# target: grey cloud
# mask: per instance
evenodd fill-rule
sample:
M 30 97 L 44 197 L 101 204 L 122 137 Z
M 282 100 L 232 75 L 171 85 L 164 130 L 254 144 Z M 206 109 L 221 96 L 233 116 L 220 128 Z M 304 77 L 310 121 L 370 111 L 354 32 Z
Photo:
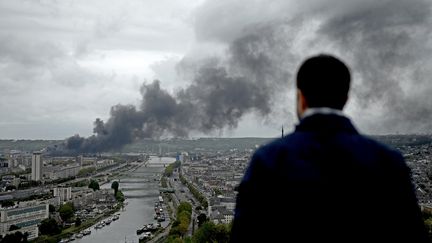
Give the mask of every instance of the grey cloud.
M 2 116 L 0 130 L 4 137 L 13 138 L 13 134 L 21 138 L 28 136 L 34 138 L 38 133 L 40 137 L 49 138 L 58 138 L 64 134 L 69 133 L 70 129 L 61 127 L 73 124 L 74 126 L 81 125 L 82 118 L 77 114 L 95 114 L 89 108 L 88 101 L 91 100 L 93 106 L 99 105 L 88 95 L 88 90 L 93 90 L 93 96 L 99 95 L 95 90 L 102 82 L 110 79 L 102 75 L 96 74 L 80 65 L 62 46 L 49 41 L 31 40 L 26 40 L 10 35 L 0 35 L 0 103 L 4 105 L 0 107 L 1 112 L 8 115 Z M 48 125 L 40 125 L 42 122 L 53 126 L 49 132 L 39 128 L 47 129 Z M 26 125 L 12 125 L 23 121 Z M 35 131 L 29 132 L 32 126 Z
M 260 75 L 263 67 L 281 66 L 279 72 L 273 69 L 270 73 L 277 74 L 285 68 L 285 75 L 291 88 L 293 75 L 301 61 L 309 55 L 324 52 L 329 52 L 344 58 L 354 71 L 352 98 L 359 107 L 354 108 L 353 118 L 363 116 L 365 111 L 380 111 L 374 118 L 361 124 L 366 130 L 378 133 L 419 133 L 431 131 L 432 105 L 429 95 L 432 85 L 428 81 L 431 74 L 431 62 L 428 61 L 431 54 L 431 2 L 426 0 L 405 1 L 401 0 L 371 1 L 352 1 L 333 0 L 329 1 L 310 1 L 299 3 L 292 1 L 278 2 L 252 1 L 207 1 L 197 19 L 197 36 L 203 40 L 225 42 L 232 48 L 233 44 L 252 35 L 259 35 L 258 45 L 249 45 L 242 43 L 241 47 L 255 52 L 265 45 L 271 47 L 264 51 L 270 60 L 261 59 L 259 65 L 256 57 L 253 62 L 239 62 L 252 72 L 258 67 Z M 272 30 L 281 41 L 274 42 L 274 38 L 268 39 L 262 37 L 267 35 L 262 29 Z M 278 79 L 269 79 L 271 83 Z M 377 106 L 384 106 L 376 110 Z
M 272 113 L 276 95 L 288 89 L 288 80 L 291 76 L 286 67 L 292 61 L 285 61 L 286 56 L 281 56 L 280 49 L 293 43 L 280 36 L 281 29 L 267 25 L 256 27 L 255 31 L 231 43 L 224 58 L 217 57 L 205 59 L 201 59 L 197 62 L 186 59 L 182 60 L 179 68 L 187 66 L 186 72 L 193 71 L 191 83 L 187 87 L 180 89 L 173 95 L 162 89 L 159 80 L 141 87 L 142 101 L 139 109 L 129 105 L 125 106 L 121 105 L 114 106 L 111 110 L 111 116 L 106 123 L 96 119 L 94 131 L 95 135 L 85 139 L 75 136 L 68 139 L 64 145 L 66 153 L 89 152 L 97 152 L 103 150 L 117 149 L 128 143 L 140 138 L 157 138 L 163 135 L 170 135 L 178 137 L 185 137 L 195 131 L 208 134 L 213 132 L 236 128 L 241 118 L 247 114 L 254 113 L 258 114 L 262 117 L 266 117 Z M 59 152 L 63 152 L 60 147 Z
M 238 16 L 233 14 L 241 5 L 230 1 L 221 3 L 207 2 L 201 9 L 202 13 L 198 13 L 196 33 L 202 40 L 217 41 L 227 44 L 225 55 L 197 59 L 186 56 L 178 65 L 179 70 L 190 74 L 191 84 L 173 95 L 162 89 L 159 81 L 142 86 L 142 103 L 140 107 L 116 105 L 112 108 L 110 117 L 106 123 L 97 120 L 95 124 L 95 135 L 87 139 L 72 137 L 73 145 L 79 144 L 78 150 L 71 146 L 69 150 L 90 152 L 119 148 L 137 138 L 150 137 L 159 137 L 163 135 L 186 136 L 192 131 L 207 132 L 236 128 L 241 118 L 252 112 L 266 118 L 278 111 L 274 102 L 285 92 L 294 93 L 294 74 L 299 63 L 310 53 L 332 50 L 347 60 L 358 80 L 354 80 L 353 98 L 363 111 L 378 105 L 383 105 L 381 112 L 377 117 L 381 125 L 371 129 L 379 133 L 394 132 L 428 132 L 432 128 L 430 123 L 432 104 L 429 95 L 432 85 L 425 81 L 430 75 L 430 68 L 418 71 L 422 61 L 430 56 L 429 35 L 431 2 L 420 0 L 407 2 L 395 0 L 378 2 L 366 1 L 363 5 L 355 1 L 327 1 L 325 5 L 316 0 L 312 5 L 302 5 L 297 12 L 290 10 L 293 4 L 280 3 L 280 6 L 265 7 L 267 2 L 259 0 L 249 4 Z M 255 16 L 261 9 L 262 17 L 244 20 L 241 16 Z M 221 6 L 228 11 L 221 12 Z
M 382 117 L 382 122 L 375 129 L 384 133 L 393 132 L 411 133 L 416 132 L 430 132 L 432 128 L 430 121 L 432 117 L 432 101 L 429 97 L 432 84 L 424 81 L 429 79 L 432 74 L 430 70 L 419 75 L 416 71 L 426 64 L 422 60 L 428 59 L 432 53 L 432 49 L 426 40 L 430 39 L 431 35 L 429 29 L 432 24 L 431 13 L 431 2 L 422 0 L 410 1 L 381 1 L 369 4 L 359 9 L 338 13 L 327 18 L 321 26 L 317 34 L 327 38 L 336 45 L 343 52 L 349 53 L 352 58 L 352 68 L 361 78 L 353 89 L 354 98 L 365 108 L 373 107 L 379 104 L 385 105 Z
M 201 67 L 191 85 L 184 89 L 179 90 L 175 96 L 160 88 L 160 82 L 156 80 L 152 84 L 143 85 L 141 89 L 142 95 L 142 101 L 139 110 L 130 105 L 117 105 L 111 108 L 111 116 L 105 123 L 99 119 L 95 120 L 94 135 L 85 139 L 78 136 L 74 136 L 66 140 L 63 146 L 49 152 L 56 153 L 63 153 L 96 152 L 117 149 L 140 138 L 156 138 L 168 134 L 178 137 L 186 137 L 192 131 L 208 133 L 225 128 L 235 128 L 238 124 L 240 118 L 249 112 L 254 111 L 266 116 L 271 110 L 271 97 L 264 84 L 257 82 L 252 82 L 244 77 L 235 77 L 229 76 L 225 68 L 208 65 Z
M 183 52 L 192 38 L 187 24 L 177 19 L 176 12 L 182 15 L 191 9 L 182 3 L 167 1 L 161 1 L 149 3 L 140 1 L 117 2 L 113 1 L 27 1 L 0 1 L 0 92 L 1 113 L 10 115 L 1 117 L 0 133 L 13 139 L 13 134 L 21 138 L 29 134 L 33 138 L 42 138 L 57 139 L 71 133 L 68 126 L 74 126 L 79 133 L 91 134 L 92 129 L 84 128 L 82 124 L 99 116 L 104 117 L 107 107 L 120 102 L 134 102 L 140 95 L 132 92 L 134 84 L 130 80 L 131 75 L 142 81 L 147 70 L 134 74 L 116 74 L 128 68 L 112 66 L 111 61 L 121 55 L 110 55 L 105 53 L 125 53 L 125 58 L 135 50 L 139 52 L 158 53 L 148 59 L 156 59 L 163 55 L 173 55 L 173 52 Z M 19 126 L 11 126 L 15 122 L 26 122 L 25 128 L 20 131 Z M 49 127 L 41 124 L 50 124 L 54 126 L 49 133 L 39 129 Z M 35 132 L 29 133 L 30 128 L 34 126 Z
M 11 34 L 27 40 L 47 40 L 51 42 L 64 43 L 74 50 L 74 43 L 80 43 L 75 51 L 80 54 L 80 48 L 91 50 L 97 49 L 108 50 L 116 49 L 127 50 L 152 50 L 180 52 L 187 46 L 187 42 L 191 39 L 189 35 L 183 35 L 189 30 L 188 25 L 175 17 L 173 12 L 184 8 L 181 3 L 169 2 L 169 8 L 161 1 L 154 3 L 145 3 L 141 1 L 126 1 L 122 2 L 112 1 L 51 1 L 44 3 L 37 1 L 28 1 L 18 0 L 16 1 L 1 1 L 0 6 L 0 32 L 4 34 Z M 162 5 L 156 9 L 153 9 L 155 5 Z M 178 41 L 173 41 L 173 36 Z
M 207 1 L 196 10 L 195 21 L 195 30 L 197 38 L 202 41 L 219 41 L 229 43 L 248 34 L 255 33 L 254 29 L 257 26 L 271 22 L 278 22 L 288 19 L 293 10 L 299 6 L 292 1 L 280 0 L 268 1 L 228 0 L 223 1 Z
M 91 72 L 81 67 L 71 54 L 70 56 L 65 49 L 61 46 L 48 41 L 40 41 L 36 40 L 28 41 L 10 35 L 6 36 L 0 35 L 0 53 L 3 53 L 0 57 L 0 63 L 4 64 L 0 68 L 3 74 L 1 78 L 3 86 L 8 83 L 12 87 L 18 85 L 17 82 L 23 82 L 30 87 L 33 83 L 36 87 L 38 82 L 57 84 L 72 87 L 80 87 L 89 82 L 95 81 L 100 78 Z
M 23 65 L 29 66 L 46 65 L 53 61 L 53 59 L 59 59 L 65 57 L 64 52 L 56 45 L 52 43 L 48 42 L 43 42 L 37 41 L 37 42 L 26 40 L 22 40 L 10 35 L 1 35 L 0 38 L 0 61 L 5 62 L 17 63 Z
M 341 0 L 321 1 L 252 1 L 242 0 L 238 1 L 206 1 L 195 13 L 195 34 L 199 46 L 221 46 L 225 49 L 208 56 L 192 51 L 179 62 L 177 69 L 189 83 L 170 93 L 162 87 L 164 80 L 143 85 L 141 91 L 142 99 L 139 106 L 125 105 L 112 106 L 109 119 L 94 121 L 94 135 L 86 139 L 78 136 L 71 137 L 64 146 L 71 151 L 83 151 L 92 152 L 119 148 L 125 144 L 144 137 L 159 137 L 164 135 L 187 136 L 191 132 L 209 133 L 237 127 L 242 118 L 250 113 L 271 121 L 276 114 L 287 112 L 281 109 L 282 97 L 288 93 L 292 102 L 294 94 L 294 75 L 299 64 L 306 56 L 323 52 L 330 52 L 342 57 L 352 68 L 354 75 L 352 98 L 357 106 L 353 114 L 354 118 L 364 116 L 365 110 L 380 111 L 370 122 L 363 120 L 370 131 L 381 133 L 396 133 L 431 132 L 432 101 L 429 95 L 432 89 L 429 79 L 432 73 L 430 57 L 431 51 L 431 2 L 426 0 L 346 1 Z M 144 4 L 130 4 L 129 16 L 112 18 L 102 15 L 98 25 L 93 5 L 84 14 L 73 14 L 79 4 L 69 6 L 58 3 L 48 15 L 40 7 L 31 18 L 38 19 L 38 25 L 29 24 L 28 19 L 19 19 L 18 33 L 14 33 L 12 25 L 0 33 L 0 61 L 4 64 L 0 69 L 3 75 L 0 87 L 18 93 L 23 90 L 22 81 L 31 80 L 44 83 L 44 87 L 54 84 L 63 87 L 77 87 L 100 77 L 80 67 L 74 58 L 84 56 L 95 49 L 104 50 L 122 49 L 185 50 L 187 37 L 176 29 L 184 28 L 184 24 L 175 23 L 167 18 L 157 19 L 157 14 L 151 14 Z M 19 12 L 17 5 L 7 8 L 0 4 L 0 12 L 7 12 L 12 9 L 23 16 L 32 9 L 32 3 L 26 2 L 30 6 Z M 152 25 L 141 24 L 141 17 L 136 17 L 139 10 L 146 11 L 142 19 L 156 18 Z M 107 13 L 124 13 L 115 6 L 107 5 Z M 2 23 L 12 23 L 10 15 L 2 15 Z M 78 44 L 66 51 L 62 45 L 69 42 Z M 61 18 L 71 13 L 74 19 Z M 29 31 L 29 26 L 35 27 L 35 31 Z M 79 21 L 80 17 L 84 17 L 87 21 Z M 58 23 L 52 20 L 60 17 Z
M 164 58 L 166 59 L 154 63 L 150 65 L 151 70 L 154 72 L 154 76 L 151 78 L 155 79 L 162 80 L 164 88 L 165 88 L 169 91 L 173 92 L 187 86 L 190 82 L 189 83 L 190 78 L 183 77 L 176 71 L 180 69 L 177 64 L 181 61 L 181 56 L 172 56 Z

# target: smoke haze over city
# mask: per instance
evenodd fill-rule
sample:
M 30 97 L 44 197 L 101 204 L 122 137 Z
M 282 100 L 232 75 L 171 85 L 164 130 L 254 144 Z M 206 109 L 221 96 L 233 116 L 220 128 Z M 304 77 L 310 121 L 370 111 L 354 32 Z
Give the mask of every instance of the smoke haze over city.
M 432 75 L 431 51 L 432 45 L 430 32 L 432 3 L 426 0 L 360 1 L 309 1 L 305 4 L 294 1 L 204 1 L 193 4 L 187 1 L 148 3 L 136 1 L 127 1 L 119 6 L 117 2 L 86 3 L 72 2 L 33 2 L 5 1 L 0 4 L 2 29 L 0 33 L 0 71 L 1 112 L 8 115 L 0 119 L 0 134 L 5 138 L 22 138 L 26 136 L 45 138 L 63 138 L 73 134 L 79 134 L 66 139 L 63 150 L 90 152 L 116 149 L 141 138 L 204 136 L 277 136 L 281 125 L 290 128 L 298 121 L 295 112 L 295 74 L 299 65 L 306 57 L 320 53 L 330 53 L 343 59 L 351 68 L 353 79 L 350 97 L 346 112 L 363 132 L 371 134 L 430 133 L 432 126 L 432 84 L 429 80 Z M 107 5 L 107 12 L 98 12 L 100 4 Z

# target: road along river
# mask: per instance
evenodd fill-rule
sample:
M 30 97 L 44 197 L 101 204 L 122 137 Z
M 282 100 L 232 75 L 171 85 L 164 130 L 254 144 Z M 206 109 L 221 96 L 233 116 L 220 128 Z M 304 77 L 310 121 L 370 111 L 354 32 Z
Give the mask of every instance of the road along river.
M 164 166 L 174 162 L 176 158 L 163 157 L 161 158 L 152 156 L 147 163 L 134 171 L 123 175 L 120 179 L 119 188 L 124 194 L 126 198 L 124 211 L 119 211 L 119 219 L 100 229 L 95 229 L 93 225 L 90 229 L 91 234 L 75 241 L 75 242 L 86 243 L 137 243 L 139 238 L 135 231 L 145 224 L 156 223 L 153 217 L 155 213 L 154 208 L 155 202 L 158 201 L 159 191 L 159 180 L 164 170 Z M 167 221 L 161 223 L 164 228 L 168 223 L 169 217 L 165 211 Z M 111 183 L 106 183 L 101 188 L 110 188 Z

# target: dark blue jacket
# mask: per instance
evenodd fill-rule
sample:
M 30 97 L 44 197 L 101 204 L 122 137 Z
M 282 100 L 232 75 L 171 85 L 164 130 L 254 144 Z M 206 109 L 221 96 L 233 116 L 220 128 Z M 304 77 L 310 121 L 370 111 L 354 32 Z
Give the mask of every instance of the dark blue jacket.
M 410 171 L 400 153 L 359 134 L 347 118 L 336 115 L 316 114 L 303 119 L 292 134 L 264 146 L 256 151 L 240 184 L 231 238 L 231 242 L 428 242 L 426 233 L 410 176 Z

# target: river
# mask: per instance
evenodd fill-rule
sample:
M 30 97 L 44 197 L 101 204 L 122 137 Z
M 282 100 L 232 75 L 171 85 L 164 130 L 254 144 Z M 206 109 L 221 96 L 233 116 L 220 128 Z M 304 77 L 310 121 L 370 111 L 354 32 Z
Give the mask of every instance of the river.
M 137 243 L 139 238 L 136 233 L 137 229 L 145 224 L 152 223 L 157 223 L 154 219 L 154 203 L 158 200 L 159 192 L 159 178 L 164 170 L 164 166 L 175 161 L 175 158 L 163 157 L 161 158 L 152 156 L 146 166 L 142 166 L 132 172 L 125 175 L 120 178 L 119 188 L 125 194 L 127 206 L 126 204 L 124 211 L 119 211 L 120 216 L 117 221 L 113 221 L 110 225 L 106 226 L 101 229 L 95 229 L 91 227 L 91 234 L 74 242 L 87 243 Z M 164 228 L 168 223 L 168 216 L 166 211 L 167 221 L 161 223 Z M 106 183 L 101 188 L 110 188 L 111 183 Z

